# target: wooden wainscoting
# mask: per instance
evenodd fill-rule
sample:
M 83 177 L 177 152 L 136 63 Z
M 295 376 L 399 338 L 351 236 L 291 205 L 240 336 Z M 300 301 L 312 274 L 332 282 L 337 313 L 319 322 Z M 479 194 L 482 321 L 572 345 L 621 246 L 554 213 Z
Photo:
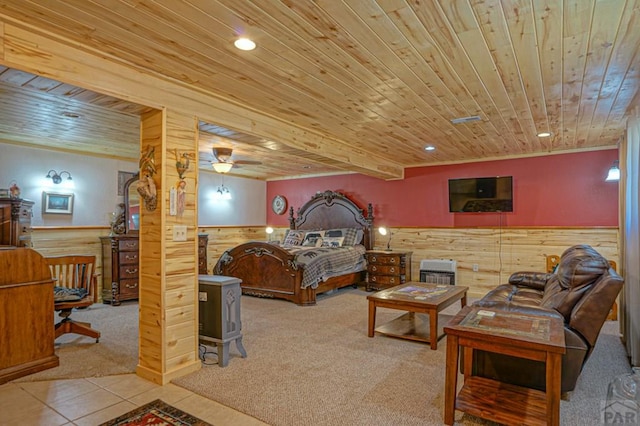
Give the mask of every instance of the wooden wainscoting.
M 419 280 L 420 259 L 453 259 L 457 261 L 457 283 L 470 287 L 469 296 L 481 297 L 497 285 L 504 283 L 513 272 L 525 270 L 545 272 L 547 254 L 560 254 L 567 248 L 575 244 L 590 244 L 608 259 L 619 262 L 618 237 L 618 228 L 577 227 L 573 228 L 555 227 L 537 228 L 392 228 L 391 249 L 412 251 L 412 276 Z M 99 236 L 108 235 L 109 229 L 105 227 L 57 228 L 34 228 L 32 239 L 34 248 L 43 255 L 86 253 L 96 255 L 97 259 L 101 259 Z M 221 253 L 232 247 L 248 240 L 268 240 L 264 226 L 236 227 L 205 226 L 198 228 L 198 232 L 209 234 L 207 253 L 207 269 L 210 274 Z M 282 241 L 286 227 L 275 228 L 270 239 Z M 376 249 L 383 249 L 386 245 L 386 239 L 377 238 Z M 473 272 L 473 264 L 478 264 L 478 272 Z M 102 272 L 102 265 L 98 263 L 98 272 Z
M 391 248 L 400 251 L 412 251 L 412 275 L 415 280 L 419 279 L 420 260 L 425 259 L 453 259 L 457 261 L 457 283 L 469 287 L 469 297 L 481 297 L 500 284 L 506 283 L 512 273 L 525 270 L 545 272 L 546 268 L 546 254 L 560 254 L 569 247 L 576 244 L 588 244 L 592 246 L 608 259 L 618 261 L 618 228 L 588 227 L 501 228 L 392 228 Z M 200 232 L 209 234 L 208 253 L 208 268 L 209 274 L 222 252 L 238 244 L 251 240 L 266 240 L 267 236 L 263 227 L 199 227 Z M 271 238 L 282 241 L 287 227 L 276 228 Z M 386 248 L 387 239 L 376 234 L 376 249 Z M 473 264 L 478 264 L 478 272 L 473 271 Z

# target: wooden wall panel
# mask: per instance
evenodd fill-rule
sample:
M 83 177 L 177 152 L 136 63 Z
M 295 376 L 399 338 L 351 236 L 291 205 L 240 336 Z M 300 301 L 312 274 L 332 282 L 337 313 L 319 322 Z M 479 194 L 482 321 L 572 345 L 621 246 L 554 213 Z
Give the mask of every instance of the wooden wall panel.
M 420 259 L 452 259 L 457 261 L 457 283 L 470 287 L 469 293 L 471 297 L 481 297 L 496 286 L 507 282 L 508 278 L 513 272 L 525 270 L 544 272 L 546 267 L 545 256 L 549 254 L 560 254 L 569 247 L 576 244 L 589 244 L 610 260 L 618 261 L 618 228 L 549 228 L 392 228 L 391 250 L 402 250 L 413 251 L 412 262 L 412 278 L 419 280 Z M 200 231 L 209 234 L 208 255 L 208 266 L 210 271 L 224 251 L 240 243 L 250 240 L 264 240 L 264 228 L 260 227 L 237 228 L 233 227 L 200 227 Z M 376 234 L 376 249 L 386 249 L 387 238 Z M 286 228 L 276 228 L 271 238 L 282 240 Z M 478 264 L 478 272 L 473 272 L 473 264 Z

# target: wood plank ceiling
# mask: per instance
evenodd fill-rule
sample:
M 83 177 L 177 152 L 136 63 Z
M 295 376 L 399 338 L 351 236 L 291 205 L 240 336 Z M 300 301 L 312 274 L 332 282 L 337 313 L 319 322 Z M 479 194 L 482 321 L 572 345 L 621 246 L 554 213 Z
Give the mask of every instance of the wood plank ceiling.
M 169 77 L 345 143 L 348 149 L 384 155 L 406 167 L 616 147 L 624 132 L 627 117 L 639 107 L 640 0 L 382 0 L 252 1 L 230 0 L 124 0 L 48 2 L 17 0 L 0 5 L 0 18 L 16 25 L 29 25 L 118 58 L 132 65 Z M 145 109 L 122 101 L 7 68 L 0 75 L 0 138 L 5 141 L 56 146 L 64 135 L 64 149 L 137 159 L 137 116 Z M 234 147 L 234 159 L 262 162 L 232 170 L 236 175 L 266 179 L 350 170 L 341 153 L 311 154 L 275 141 L 242 134 L 213 123 L 202 123 L 202 159 L 211 159 L 210 148 L 216 144 Z M 239 36 L 251 37 L 258 45 L 254 51 L 242 52 L 231 44 Z M 456 125 L 450 120 L 477 115 L 481 120 Z M 553 136 L 539 139 L 537 132 L 550 132 Z M 72 120 L 69 114 L 79 114 L 87 120 Z M 425 152 L 426 145 L 435 146 L 435 151 Z

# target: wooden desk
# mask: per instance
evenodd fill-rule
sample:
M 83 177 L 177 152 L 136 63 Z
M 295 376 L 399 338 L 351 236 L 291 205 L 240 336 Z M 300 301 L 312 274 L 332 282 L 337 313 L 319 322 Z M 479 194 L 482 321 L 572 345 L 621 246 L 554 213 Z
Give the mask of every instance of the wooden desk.
M 466 305 L 466 297 L 467 287 L 446 285 L 439 285 L 424 283 L 410 282 L 405 284 L 393 287 L 367 296 L 369 303 L 368 336 L 374 338 L 374 331 L 395 337 L 430 343 L 432 350 L 436 350 L 439 337 L 443 336 L 438 329 L 438 313 L 460 299 L 462 308 Z M 409 312 L 375 329 L 376 307 L 404 310 Z M 418 314 L 428 314 L 428 318 L 423 321 Z
M 444 424 L 453 425 L 455 410 L 463 411 L 475 416 L 505 424 L 542 425 L 559 425 L 559 411 L 561 390 L 561 357 L 565 350 L 564 331 L 562 319 L 495 310 L 467 307 L 457 314 L 444 329 L 447 339 Z M 546 362 L 546 392 L 503 383 L 490 379 L 471 375 L 473 349 L 499 353 Z M 464 347 L 464 385 L 456 397 L 459 356 L 459 347 Z M 496 312 L 493 317 L 478 315 L 480 311 Z

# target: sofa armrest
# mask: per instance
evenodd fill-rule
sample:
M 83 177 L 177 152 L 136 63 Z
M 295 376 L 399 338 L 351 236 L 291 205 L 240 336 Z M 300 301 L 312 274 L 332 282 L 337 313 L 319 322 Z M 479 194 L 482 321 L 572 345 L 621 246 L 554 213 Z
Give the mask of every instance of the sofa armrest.
M 554 275 L 550 273 L 530 272 L 514 272 L 509 278 L 509 284 L 520 286 L 528 287 L 540 290 L 544 290 L 547 281 Z

